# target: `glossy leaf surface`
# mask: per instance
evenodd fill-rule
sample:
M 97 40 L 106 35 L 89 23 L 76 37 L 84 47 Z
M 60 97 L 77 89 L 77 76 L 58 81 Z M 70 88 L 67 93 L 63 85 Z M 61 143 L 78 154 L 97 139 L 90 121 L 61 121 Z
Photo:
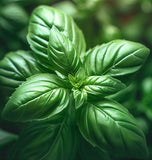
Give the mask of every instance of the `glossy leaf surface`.
M 75 102 L 75 108 L 77 109 L 81 107 L 87 100 L 87 93 L 84 91 L 74 90 L 73 93 L 74 98 Z
M 40 61 L 44 63 L 45 65 L 49 66 L 47 51 L 48 48 L 48 43 L 50 43 L 51 46 L 51 42 L 49 42 L 50 35 L 50 32 L 53 27 L 54 26 L 74 45 L 77 52 L 83 54 L 85 51 L 85 42 L 84 37 L 82 33 L 76 25 L 72 18 L 64 13 L 56 9 L 46 6 L 38 6 L 33 12 L 30 20 L 29 27 L 28 37 L 28 41 L 32 49 L 33 50 L 37 53 L 37 57 L 38 55 Z
M 80 131 L 85 139 L 89 142 L 95 147 L 95 146 L 101 149 L 106 149 L 114 154 L 114 156 L 119 157 L 127 157 L 142 158 L 146 156 L 147 155 L 147 151 L 145 139 L 144 135 L 142 131 L 137 124 L 135 120 L 128 111 L 119 104 L 115 102 L 109 100 L 103 99 L 102 101 L 91 103 L 86 104 L 80 108 L 80 111 L 78 115 L 77 120 Z
M 133 73 L 139 70 L 149 54 L 149 49 L 144 46 L 144 45 L 137 43 L 124 40 L 115 40 L 110 42 L 94 48 L 88 51 L 86 54 L 84 65 L 85 69 L 87 74 L 91 76 L 92 75 L 102 75 L 121 76 Z
M 18 51 L 14 52 L 11 52 L 6 55 L 0 62 L 0 85 L 4 87 L 9 87 L 14 89 L 18 87 L 22 82 L 26 80 L 26 78 L 27 78 L 33 75 L 41 72 L 37 64 L 35 57 L 34 57 L 32 52 L 26 51 Z
M 54 25 L 50 31 L 50 37 L 48 47 L 49 60 L 50 64 L 54 70 L 56 70 L 64 74 L 64 75 L 68 75 L 68 73 L 72 73 L 72 74 L 76 73 L 76 72 L 80 67 L 80 61 L 79 54 L 75 48 L 75 47 L 69 39 L 61 32 L 60 32 Z
M 102 98 L 109 95 L 113 94 L 125 88 L 125 85 L 118 80 L 109 76 L 91 76 L 87 78 L 86 78 L 84 82 L 84 85 L 83 90 L 85 90 L 88 94 L 88 96 L 96 98 L 95 97 L 95 96 Z
M 44 119 L 52 116 L 59 113 L 64 110 L 67 106 L 69 102 L 69 90 L 63 87 L 66 87 L 67 83 L 63 81 L 55 75 L 51 74 L 37 74 L 27 79 L 27 81 L 23 83 L 22 84 L 13 94 L 6 105 L 4 109 L 2 114 L 7 120 L 16 121 L 28 121 Z

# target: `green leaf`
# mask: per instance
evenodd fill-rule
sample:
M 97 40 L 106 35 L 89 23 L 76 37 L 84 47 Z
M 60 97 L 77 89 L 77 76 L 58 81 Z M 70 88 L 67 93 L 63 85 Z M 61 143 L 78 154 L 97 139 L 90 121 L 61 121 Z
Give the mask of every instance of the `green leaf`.
M 27 79 L 27 81 L 23 83 L 22 84 L 13 94 L 6 105 L 2 113 L 2 114 L 7 120 L 24 122 L 28 121 L 45 119 L 53 116 L 63 111 L 67 106 L 69 102 L 69 93 L 68 89 L 65 88 L 69 86 L 68 85 L 67 82 L 62 80 L 55 75 L 51 74 L 37 74 Z
M 14 89 L 18 87 L 22 82 L 26 80 L 26 78 L 27 78 L 33 75 L 41 72 L 34 57 L 32 52 L 26 51 L 17 51 L 15 52 L 11 52 L 6 55 L 0 62 L 0 86 L 7 87 Z
M 113 94 L 125 88 L 125 85 L 118 80 L 109 76 L 90 76 L 85 79 L 84 84 L 83 91 L 84 89 L 87 93 L 89 97 L 100 98 L 98 97 L 102 98 L 109 95 Z
M 5 30 L 6 31 L 10 32 L 17 31 L 21 29 L 27 25 L 28 23 L 28 19 L 29 19 L 28 15 L 24 9 L 25 8 L 23 8 L 19 5 L 15 4 L 11 3 L 13 4 L 1 5 L 4 7 L 1 7 L 0 18 L 1 19 L 0 24 L 0 28 Z
M 74 160 L 77 150 L 77 144 L 78 140 L 77 138 L 77 134 L 73 118 L 74 118 L 73 114 L 71 115 L 70 111 L 67 115 L 67 113 L 62 115 L 63 116 L 54 116 L 53 118 L 38 122 L 34 122 L 24 129 L 22 133 L 18 142 L 14 148 L 14 152 L 13 150 L 11 157 L 10 155 L 10 160 L 62 160 Z
M 56 70 L 60 72 L 65 75 L 66 75 L 70 74 L 68 73 L 75 74 L 80 67 L 80 59 L 79 54 L 76 50 L 75 47 L 69 39 L 61 32 L 54 26 L 53 26 L 50 31 L 50 36 L 49 40 L 48 49 L 49 60 L 50 64 L 54 70 Z
M 81 66 L 75 75 L 76 79 L 78 79 L 80 81 L 84 81 L 85 77 L 86 79 L 86 74 L 84 68 L 82 67 Z
M 135 120 L 129 112 L 119 104 L 113 101 L 112 101 L 104 99 L 102 101 L 96 102 L 88 103 L 81 107 L 80 110 L 77 115 L 77 122 L 81 133 L 85 139 L 89 142 L 95 147 L 95 146 L 101 149 L 105 149 L 110 152 L 116 157 L 123 157 L 128 158 L 126 157 L 137 158 L 143 158 L 147 156 L 147 148 L 145 139 L 144 135 L 142 131 L 137 124 L 136 120 Z
M 149 78 L 145 78 L 142 83 L 142 102 L 141 104 L 143 108 L 144 114 L 147 116 L 149 120 L 152 120 L 152 97 L 151 99 L 152 91 L 152 79 L 150 76 Z
M 87 93 L 85 91 L 73 90 L 73 93 L 75 101 L 75 108 L 77 109 L 81 107 L 86 101 L 87 99 Z
M 11 144 L 11 143 L 16 141 L 18 137 L 17 135 L 10 133 L 1 129 L 0 130 L 0 149 L 1 149 L 6 146 Z
M 53 26 L 57 28 L 72 44 L 75 48 L 76 52 L 82 55 L 83 56 L 86 47 L 84 37 L 82 33 L 75 23 L 74 22 L 72 18 L 66 14 L 56 9 L 46 6 L 43 5 L 38 7 L 34 10 L 30 19 L 29 27 L 28 32 L 28 37 L 27 35 L 28 41 L 33 51 L 35 51 L 35 52 L 39 59 L 39 61 L 46 65 L 48 68 L 50 64 L 48 60 L 47 49 L 48 51 L 48 43 L 52 44 L 49 41 L 51 29 L 53 28 Z
M 103 75 L 118 76 L 122 76 L 130 74 L 135 72 L 139 70 L 145 61 L 147 57 L 149 54 L 149 49 L 144 46 L 144 45 L 137 43 L 124 40 L 115 40 L 110 42 L 94 48 L 88 51 L 85 58 L 84 65 L 86 73 L 90 76 L 99 75 L 99 76 Z
M 85 11 L 90 11 L 88 12 L 94 11 L 94 13 L 96 9 L 97 11 L 97 9 L 101 4 L 103 1 L 104 0 L 93 0 L 95 1 L 89 0 L 73 0 L 77 5 L 80 10 Z
M 53 7 L 58 9 L 61 10 L 69 15 L 74 18 L 74 19 L 81 18 L 80 15 L 79 10 L 78 12 L 78 7 L 71 1 L 60 1 L 60 3 L 56 3 L 52 5 Z
M 68 76 L 69 83 L 70 82 L 74 89 L 79 89 L 83 84 L 83 79 L 79 79 L 78 77 L 74 76 L 73 77 L 70 73 Z

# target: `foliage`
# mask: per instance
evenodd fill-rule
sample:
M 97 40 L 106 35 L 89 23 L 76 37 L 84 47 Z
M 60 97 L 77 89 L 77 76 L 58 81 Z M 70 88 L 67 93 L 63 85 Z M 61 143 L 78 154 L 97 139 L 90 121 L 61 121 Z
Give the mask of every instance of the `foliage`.
M 28 122 L 28 126 L 24 128 L 20 137 L 10 156 L 10 160 L 36 160 L 41 159 L 45 160 L 50 159 L 57 160 L 61 159 L 70 160 L 75 159 L 77 155 L 81 156 L 85 151 L 81 152 L 78 150 L 80 143 L 79 139 L 83 138 L 84 144 L 90 143 L 86 150 L 91 150 L 101 158 L 108 157 L 108 159 L 119 158 L 143 158 L 147 157 L 148 153 L 145 137 L 135 118 L 119 103 L 108 98 L 107 97 L 123 89 L 127 86 L 126 77 L 130 77 L 136 73 L 142 66 L 149 54 L 149 49 L 141 44 L 125 40 L 114 40 L 98 46 L 86 51 L 86 44 L 83 34 L 71 17 L 57 9 L 43 5 L 36 8 L 33 12 L 30 19 L 27 39 L 33 52 L 27 51 L 22 51 L 12 52 L 6 55 L 0 62 L 0 81 L 1 85 L 10 88 L 13 93 L 6 104 L 2 112 L 2 116 L 6 119 L 13 122 Z

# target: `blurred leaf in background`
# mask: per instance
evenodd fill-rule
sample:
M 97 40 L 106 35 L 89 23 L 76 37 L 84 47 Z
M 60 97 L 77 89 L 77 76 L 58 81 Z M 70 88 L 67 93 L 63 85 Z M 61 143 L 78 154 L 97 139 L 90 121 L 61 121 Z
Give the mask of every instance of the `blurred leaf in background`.
M 2 158 L 7 159 L 8 159 L 8 155 L 10 154 L 8 154 L 12 148 L 15 142 L 17 141 L 18 137 L 17 135 L 10 133 L 1 129 L 0 130 L 0 158 L 4 157 Z
M 7 52 L 11 50 L 24 49 L 28 48 L 27 47 L 26 44 L 26 40 L 27 28 L 29 17 L 27 12 L 20 6 L 16 4 L 7 4 L 9 5 L 0 6 L 1 10 L 0 11 L 0 42 L 2 45 L 1 44 L 0 55 L 0 60 L 6 53 Z

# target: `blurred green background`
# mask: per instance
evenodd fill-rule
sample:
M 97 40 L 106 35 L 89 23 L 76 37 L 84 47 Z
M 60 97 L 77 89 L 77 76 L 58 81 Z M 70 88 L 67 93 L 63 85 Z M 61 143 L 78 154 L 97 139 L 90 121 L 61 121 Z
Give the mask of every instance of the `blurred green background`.
M 83 32 L 86 39 L 87 49 L 88 49 L 98 44 L 102 44 L 115 39 L 124 39 L 142 43 L 146 45 L 152 52 L 152 0 L 73 0 L 69 1 L 53 0 L 0 0 L 0 60 L 2 60 L 4 56 L 11 51 L 22 50 L 30 50 L 29 46 L 26 39 L 29 18 L 32 11 L 35 7 L 41 4 L 46 4 L 57 8 L 65 12 L 73 17 L 79 27 Z M 137 121 L 143 130 L 146 136 L 149 149 L 150 153 L 148 160 L 152 160 L 152 62 L 150 55 L 144 66 L 136 76 L 135 82 L 127 88 L 115 95 L 110 96 L 115 99 L 124 105 L 135 117 Z M 22 129 L 22 124 L 13 124 L 4 120 L 0 119 L 0 160 L 7 160 L 9 152 L 18 137 L 18 135 Z M 11 94 L 11 92 L 2 86 L 0 86 L 0 111 L 2 110 L 8 98 Z

